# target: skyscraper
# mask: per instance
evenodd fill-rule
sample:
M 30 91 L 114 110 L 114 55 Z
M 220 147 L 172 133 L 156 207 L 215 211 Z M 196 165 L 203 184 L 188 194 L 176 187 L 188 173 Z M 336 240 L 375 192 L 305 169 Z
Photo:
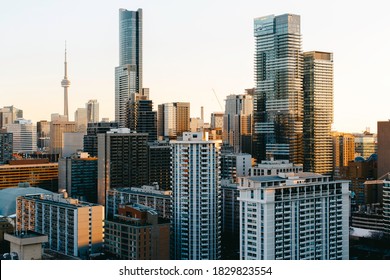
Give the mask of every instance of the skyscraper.
M 142 9 L 138 9 L 137 11 L 129 11 L 125 9 L 119 9 L 119 66 L 115 68 L 115 120 L 119 123 L 119 127 L 125 127 L 126 123 L 127 105 L 129 100 L 134 98 L 135 93 L 141 93 L 142 85 Z
M 179 136 L 182 136 L 184 132 L 190 131 L 190 102 L 175 102 L 173 103 L 166 103 L 158 105 L 158 120 L 157 131 L 159 139 L 169 138 L 170 139 L 175 139 Z
M 68 87 L 71 85 L 70 80 L 68 80 L 67 73 L 67 53 L 66 44 L 65 47 L 65 52 L 64 71 L 64 78 L 61 82 L 61 85 L 64 89 L 64 114 L 69 120 L 68 107 Z
M 22 119 L 18 119 L 12 124 L 5 125 L 8 132 L 13 134 L 13 153 L 32 153 L 37 151 L 37 135 L 36 126 L 29 120 Z
M 313 51 L 304 53 L 304 77 L 303 81 L 304 97 L 304 120 L 303 124 L 304 132 L 303 138 L 304 148 L 304 171 L 325 174 L 332 174 L 333 166 L 333 154 L 332 145 L 331 126 L 333 122 L 333 53 Z
M 212 141 L 202 140 L 202 133 L 185 132 L 183 135 L 183 140 L 172 140 L 172 197 L 173 201 L 172 226 L 172 259 L 200 260 L 213 260 L 220 258 L 221 250 L 221 228 L 220 224 L 221 218 L 221 195 L 219 173 L 219 159 L 220 141 Z
M 99 102 L 98 104 L 97 100 L 90 100 L 86 103 L 87 115 L 87 119 L 88 123 L 95 123 L 99 122 Z
M 259 161 L 271 157 L 278 159 L 286 159 L 297 164 L 303 163 L 302 135 L 303 131 L 303 89 L 302 85 L 303 71 L 303 66 L 301 46 L 300 21 L 300 15 L 285 14 L 277 16 L 271 15 L 254 19 L 254 34 L 256 43 L 255 56 L 255 75 L 256 87 L 254 97 L 254 140 L 253 155 Z

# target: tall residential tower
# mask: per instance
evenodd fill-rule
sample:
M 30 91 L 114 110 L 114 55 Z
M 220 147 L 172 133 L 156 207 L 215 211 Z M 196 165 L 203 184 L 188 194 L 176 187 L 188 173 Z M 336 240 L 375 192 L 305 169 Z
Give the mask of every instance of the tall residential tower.
M 254 97 L 254 140 L 253 155 L 258 161 L 272 157 L 276 159 L 286 159 L 296 164 L 303 164 L 303 151 L 302 147 L 303 139 L 303 88 L 302 84 L 303 72 L 303 63 L 301 47 L 300 20 L 300 15 L 285 14 L 277 16 L 272 15 L 254 19 L 254 33 L 256 45 L 255 54 L 255 75 L 256 87 Z

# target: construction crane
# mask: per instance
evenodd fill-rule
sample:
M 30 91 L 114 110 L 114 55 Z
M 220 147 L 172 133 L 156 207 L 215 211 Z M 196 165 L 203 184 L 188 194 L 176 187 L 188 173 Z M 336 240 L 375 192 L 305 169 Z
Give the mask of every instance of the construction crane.
M 224 111 L 224 110 L 222 106 L 216 93 L 214 89 L 212 89 L 213 92 L 218 102 L 222 112 Z

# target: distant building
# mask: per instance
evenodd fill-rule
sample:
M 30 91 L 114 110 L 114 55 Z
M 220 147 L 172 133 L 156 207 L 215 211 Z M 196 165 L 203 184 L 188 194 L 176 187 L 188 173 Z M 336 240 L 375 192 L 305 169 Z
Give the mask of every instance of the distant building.
M 370 131 L 365 131 L 365 132 L 357 134 L 353 134 L 355 138 L 354 137 L 355 145 L 355 157 L 359 156 L 365 158 L 363 159 L 367 159 L 373 154 L 377 154 L 377 135 L 369 132 Z
M 384 231 L 388 238 L 389 236 L 390 238 L 390 182 L 389 178 L 387 178 L 384 180 L 383 191 L 383 209 L 384 227 Z
M 377 178 L 380 179 L 384 179 L 390 171 L 390 121 L 378 121 L 377 125 L 378 149 L 378 171 Z
M 8 133 L 13 133 L 13 153 L 33 153 L 37 151 L 37 128 L 30 120 L 18 119 L 13 123 L 5 126 Z
M 97 100 L 90 100 L 86 103 L 87 115 L 87 119 L 88 123 L 98 123 L 99 121 L 99 102 L 98 104 Z
M 159 218 L 157 213 L 154 209 L 144 206 L 136 204 L 130 205 L 120 205 L 118 214 L 110 220 L 105 220 L 105 250 L 109 253 L 115 256 L 115 259 L 126 260 L 169 260 L 170 236 L 170 221 Z
M 105 134 L 98 134 L 98 203 L 104 205 L 106 191 L 110 189 L 126 187 L 139 187 L 148 184 L 148 155 L 147 150 L 148 134 L 144 133 L 135 133 L 125 128 L 111 130 Z
M 166 139 L 175 139 L 182 136 L 184 132 L 190 131 L 190 102 L 175 102 L 173 103 L 167 103 L 158 105 L 158 138 L 163 140 Z
M 339 132 L 332 132 L 333 146 L 333 174 L 337 179 L 340 174 L 340 168 L 348 165 L 348 162 L 353 161 L 355 157 L 355 150 L 354 137 L 352 134 Z
M 8 163 L 8 161 L 12 159 L 13 149 L 13 135 L 12 133 L 2 132 L 0 130 L 0 165 Z
M 69 157 L 73 154 L 83 150 L 83 145 L 84 133 L 80 132 L 67 132 L 63 133 L 63 138 L 62 157 Z
M 23 117 L 23 110 L 18 109 L 12 105 L 13 106 L 6 106 L 2 108 L 0 108 L 0 129 L 5 127 L 7 126 L 5 125 L 12 124 L 18 119 L 22 119 Z
M 172 217 L 172 203 L 171 196 L 172 192 L 167 190 L 160 190 L 157 185 L 147 186 L 138 187 L 124 188 L 111 189 L 107 191 L 106 206 L 106 215 L 107 219 L 111 219 L 113 217 L 118 214 L 119 204 L 128 204 L 130 203 L 143 205 L 155 209 L 157 212 L 159 217 L 169 219 Z
M 69 132 L 75 132 L 77 131 L 75 122 L 70 122 L 63 119 L 67 119 L 67 116 L 63 117 L 59 116 L 58 118 L 56 117 L 52 118 L 52 120 L 50 124 L 50 152 L 53 154 L 58 154 L 62 156 L 64 144 L 64 133 Z
M 221 179 L 230 179 L 237 182 L 239 176 L 240 177 L 249 176 L 249 172 L 252 166 L 252 159 L 250 154 L 236 153 L 233 154 L 229 153 L 221 153 Z
M 4 178 L 0 182 L 0 189 L 3 189 L 11 187 L 17 187 L 19 183 L 27 182 L 32 186 L 36 186 L 44 189 L 52 191 L 57 192 L 58 188 L 58 163 L 49 163 L 47 159 L 46 160 L 20 160 L 10 161 L 10 164 L 0 166 L 0 178 Z
M 74 117 L 76 126 L 76 130 L 77 132 L 86 133 L 88 121 L 88 115 L 87 108 L 78 108 L 75 112 Z
M 102 252 L 103 240 L 104 210 L 103 206 L 79 201 L 78 200 L 64 197 L 60 194 L 54 194 L 52 195 L 30 195 L 22 196 L 17 198 L 17 211 L 16 226 L 18 231 L 22 231 L 31 230 L 48 236 L 48 248 L 66 255 L 87 259 L 92 254 Z
M 70 197 L 79 199 L 86 202 L 97 203 L 97 163 L 98 161 L 96 157 L 91 157 L 86 153 L 80 153 L 75 154 L 70 157 L 60 159 L 58 164 L 59 174 L 59 189 L 66 190 Z
M 40 120 L 42 121 L 37 122 L 37 142 L 38 150 L 41 151 L 48 152 L 50 147 L 50 122 L 49 122 L 45 120 Z
M 349 181 L 332 181 L 329 176 L 312 173 L 279 173 L 279 176 L 266 176 L 241 178 L 239 188 L 240 194 L 239 198 L 240 204 L 240 259 L 247 260 L 312 260 L 317 259 L 324 260 L 349 259 Z
M 95 123 L 88 123 L 87 132 L 87 133 L 84 137 L 83 141 L 84 151 L 85 152 L 89 153 L 91 157 L 97 157 L 98 153 L 98 134 L 101 133 L 105 134 L 106 132 L 111 130 L 112 129 L 117 129 L 118 127 L 118 123 L 116 122 L 99 122 Z

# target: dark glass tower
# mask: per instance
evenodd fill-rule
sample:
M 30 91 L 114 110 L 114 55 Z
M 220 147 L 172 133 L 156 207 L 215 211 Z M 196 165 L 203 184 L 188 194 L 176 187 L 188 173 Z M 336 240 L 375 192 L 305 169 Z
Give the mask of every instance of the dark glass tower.
M 303 77 L 303 58 L 301 49 L 300 16 L 288 14 L 277 16 L 273 15 L 254 19 L 254 33 L 256 45 L 255 52 L 255 75 L 256 87 L 254 97 L 254 118 L 253 155 L 258 161 L 272 157 L 276 159 L 286 159 L 297 164 L 303 164 L 303 87 L 302 83 Z

